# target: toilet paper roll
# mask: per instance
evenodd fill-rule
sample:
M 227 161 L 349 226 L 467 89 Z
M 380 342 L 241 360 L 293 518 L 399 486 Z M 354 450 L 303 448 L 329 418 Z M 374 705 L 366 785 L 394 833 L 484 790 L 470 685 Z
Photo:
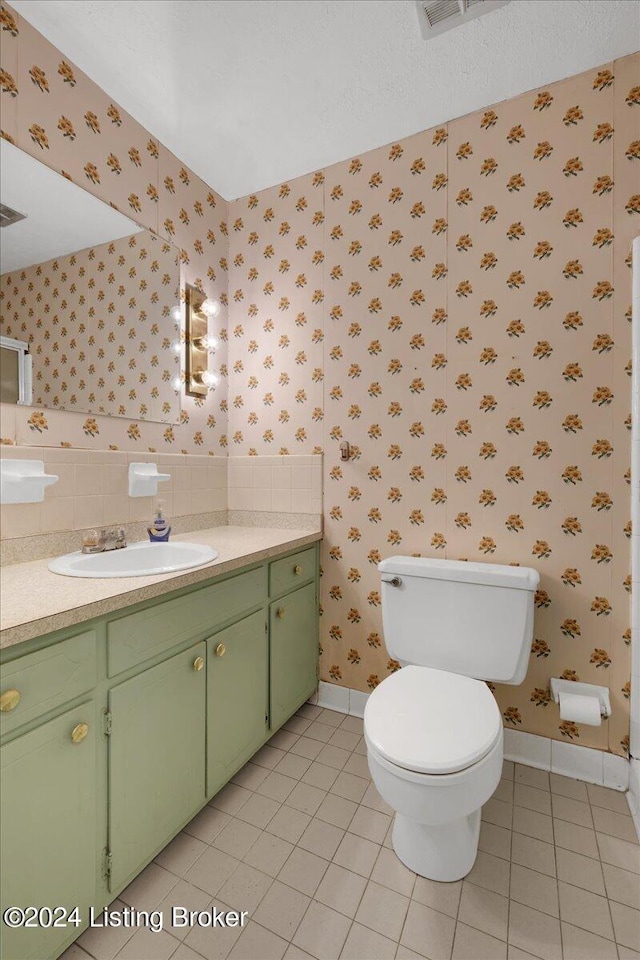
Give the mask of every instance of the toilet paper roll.
M 559 696 L 560 719 L 591 725 L 598 726 L 602 723 L 599 698 L 595 696 L 582 695 L 566 692 L 561 692 Z

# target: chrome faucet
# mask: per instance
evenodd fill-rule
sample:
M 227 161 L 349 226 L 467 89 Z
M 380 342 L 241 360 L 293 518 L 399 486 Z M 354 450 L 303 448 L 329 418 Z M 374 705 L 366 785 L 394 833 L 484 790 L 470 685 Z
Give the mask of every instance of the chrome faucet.
M 103 529 L 98 533 L 95 531 L 91 531 L 83 537 L 82 554 L 91 554 L 126 548 L 127 544 L 125 529 L 122 526 L 117 528 Z

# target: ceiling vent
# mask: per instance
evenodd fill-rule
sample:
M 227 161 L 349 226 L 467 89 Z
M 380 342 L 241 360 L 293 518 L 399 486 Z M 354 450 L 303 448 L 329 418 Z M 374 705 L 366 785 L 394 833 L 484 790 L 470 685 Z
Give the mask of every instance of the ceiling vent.
M 506 5 L 510 0 L 417 0 L 418 11 L 422 35 L 425 39 L 429 39 L 454 28 L 465 22 L 476 18 Z
M 17 222 L 26 218 L 26 216 L 1 203 L 0 204 L 0 227 L 2 228 L 10 226 Z

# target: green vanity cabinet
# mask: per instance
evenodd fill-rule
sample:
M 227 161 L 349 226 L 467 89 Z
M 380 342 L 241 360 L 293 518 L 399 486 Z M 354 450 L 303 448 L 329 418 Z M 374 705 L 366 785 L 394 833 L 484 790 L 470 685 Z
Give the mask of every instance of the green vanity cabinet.
M 0 794 L 2 870 L 0 892 L 2 911 L 9 907 L 77 907 L 83 920 L 95 898 L 96 861 L 99 856 L 96 840 L 96 744 L 98 739 L 94 703 L 87 702 L 17 737 L 5 745 L 0 752 Z M 3 923 L 0 932 L 0 954 L 4 960 L 38 960 L 57 956 L 77 929 L 73 926 L 60 928 L 37 926 L 27 929 L 12 929 Z
M 109 691 L 109 848 L 111 856 L 110 889 L 120 889 L 205 803 L 205 770 L 206 644 L 202 642 L 114 687 Z
M 256 751 L 264 743 L 268 730 L 268 646 L 267 623 L 264 611 L 260 610 L 215 635 L 207 641 L 208 702 L 207 707 L 207 796 L 212 797 Z
M 270 605 L 270 665 L 271 687 L 271 727 L 276 728 L 286 721 L 317 687 L 318 648 L 317 643 L 317 609 L 316 586 L 313 582 L 285 596 Z

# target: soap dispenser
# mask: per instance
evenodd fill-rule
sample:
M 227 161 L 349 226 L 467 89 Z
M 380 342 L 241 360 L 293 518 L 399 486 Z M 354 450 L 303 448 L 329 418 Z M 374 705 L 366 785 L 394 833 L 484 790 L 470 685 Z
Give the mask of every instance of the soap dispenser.
M 171 527 L 165 514 L 166 501 L 161 499 L 157 501 L 155 515 L 151 523 L 147 528 L 148 535 L 151 542 L 167 542 L 169 539 Z

